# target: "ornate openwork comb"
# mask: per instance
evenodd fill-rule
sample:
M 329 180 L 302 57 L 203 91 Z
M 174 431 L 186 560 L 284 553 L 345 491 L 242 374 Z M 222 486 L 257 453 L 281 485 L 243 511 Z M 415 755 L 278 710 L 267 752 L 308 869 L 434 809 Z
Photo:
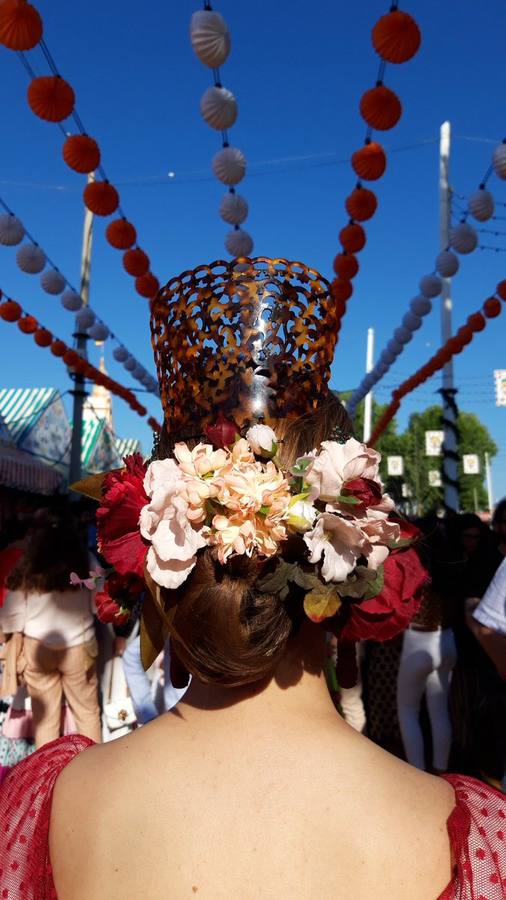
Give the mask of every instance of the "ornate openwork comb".
M 329 284 L 318 272 L 298 262 L 259 257 L 204 265 L 170 280 L 152 304 L 151 315 L 152 341 L 166 426 L 170 435 L 179 439 L 199 436 L 221 411 L 242 427 L 250 421 L 262 420 L 271 425 L 281 418 L 295 418 L 312 410 L 325 397 L 336 340 L 336 311 Z

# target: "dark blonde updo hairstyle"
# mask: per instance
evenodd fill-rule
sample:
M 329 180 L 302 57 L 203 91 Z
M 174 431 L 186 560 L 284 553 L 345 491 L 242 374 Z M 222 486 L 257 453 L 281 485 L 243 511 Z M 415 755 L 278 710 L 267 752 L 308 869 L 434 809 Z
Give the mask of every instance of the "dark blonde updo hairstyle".
M 213 548 L 206 548 L 199 552 L 196 565 L 186 582 L 176 591 L 162 591 L 166 609 L 176 607 L 169 630 L 172 654 L 183 668 L 203 682 L 237 686 L 260 681 L 271 676 L 285 652 L 290 636 L 296 632 L 304 619 L 303 602 L 304 592 L 294 584 L 288 597 L 281 600 L 278 594 L 261 591 L 257 583 L 274 569 L 277 560 L 257 557 L 235 556 L 225 565 L 220 564 Z M 351 434 L 351 424 L 345 409 L 337 398 L 332 393 L 316 412 L 289 423 L 279 423 L 275 430 L 281 443 L 281 457 L 284 468 L 291 466 L 296 458 L 319 446 L 325 439 L 331 439 L 336 429 Z M 283 558 L 292 561 L 303 558 L 305 547 L 301 538 L 293 536 L 283 544 Z M 167 439 L 162 435 L 158 457 L 167 456 Z

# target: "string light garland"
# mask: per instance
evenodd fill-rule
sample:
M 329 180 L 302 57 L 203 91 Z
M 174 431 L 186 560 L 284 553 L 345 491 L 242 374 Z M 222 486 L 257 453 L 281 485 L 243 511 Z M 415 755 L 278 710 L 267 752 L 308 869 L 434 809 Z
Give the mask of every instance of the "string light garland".
M 21 245 L 16 256 L 18 265 L 22 271 L 31 274 L 42 272 L 40 283 L 43 290 L 52 295 L 61 295 L 61 305 L 68 311 L 78 313 L 78 326 L 92 339 L 98 341 L 113 340 L 118 341 L 119 347 L 112 352 L 115 360 L 123 364 L 128 360 L 134 360 L 133 377 L 157 397 L 159 393 L 157 381 L 128 351 L 113 332 L 90 306 L 83 307 L 82 297 L 42 249 L 39 244 L 0 196 L 0 205 L 5 211 L 5 215 L 0 215 L 0 244 L 11 246 L 18 244 L 26 237 L 30 243 Z M 132 254 L 140 254 L 147 260 L 146 255 L 140 250 L 130 250 Z M 49 263 L 51 268 L 43 269 Z
M 220 203 L 219 214 L 223 221 L 234 227 L 226 234 L 225 247 L 232 257 L 251 257 L 253 249 L 253 240 L 249 233 L 241 227 L 248 215 L 249 209 L 247 201 L 234 190 L 246 174 L 247 162 L 242 152 L 237 148 L 229 145 L 228 131 L 235 123 L 238 113 L 238 106 L 233 93 L 222 85 L 220 68 L 229 56 L 231 44 L 228 28 L 221 14 L 213 10 L 210 2 L 204 2 L 204 9 L 196 12 L 192 15 L 190 27 L 190 38 L 192 47 L 199 60 L 212 70 L 214 83 L 206 91 L 201 99 L 200 106 L 201 115 L 208 126 L 221 132 L 222 148 L 212 159 L 212 169 L 215 177 L 230 189 Z
M 35 7 L 23 0 L 4 0 L 0 4 L 0 44 L 17 52 L 30 79 L 27 95 L 27 102 L 33 113 L 43 120 L 58 124 L 65 138 L 62 153 L 65 164 L 78 174 L 89 174 L 98 170 L 101 179 L 87 183 L 83 193 L 83 201 L 86 207 L 97 216 L 107 217 L 118 211 L 121 218 L 117 221 L 133 229 L 133 238 L 128 247 L 136 242 L 136 231 L 127 220 L 121 206 L 119 192 L 110 182 L 102 164 L 99 143 L 88 134 L 76 109 L 74 89 L 61 75 L 53 57 L 43 37 L 43 21 Z M 38 45 L 51 71 L 51 75 L 37 76 L 25 55 L 25 51 L 33 49 Z M 157 277 L 150 272 L 146 272 L 150 277 L 139 284 L 135 275 L 134 285 L 138 294 L 150 300 L 157 294 L 160 286 Z M 72 135 L 65 130 L 62 121 L 73 118 L 78 133 Z M 118 249 L 129 249 L 111 240 L 107 231 L 106 238 L 111 245 Z
M 427 363 L 399 385 L 392 393 L 390 403 L 376 424 L 369 443 L 373 447 L 399 409 L 403 398 L 413 391 L 440 370 L 456 355 L 462 352 L 467 345 L 471 343 L 475 334 L 484 330 L 488 319 L 493 319 L 501 314 L 506 298 L 506 279 L 497 284 L 495 294 L 485 300 L 480 310 L 470 315 L 464 325 L 429 359 Z
M 17 323 L 19 329 L 23 334 L 32 335 L 35 342 L 40 348 L 49 348 L 54 356 L 61 359 L 73 374 L 80 374 L 92 382 L 105 388 L 125 401 L 139 416 L 143 417 L 147 415 L 147 410 L 137 399 L 134 393 L 95 367 L 75 350 L 67 346 L 65 342 L 53 336 L 51 332 L 40 324 L 36 318 L 26 312 L 18 302 L 0 292 L 0 296 L 6 296 L 0 303 L 0 319 L 11 324 Z M 147 422 L 154 430 L 159 431 L 161 427 L 155 418 L 150 417 Z
M 362 223 L 369 221 L 375 214 L 378 204 L 375 192 L 364 186 L 363 182 L 375 182 L 384 175 L 387 165 L 386 153 L 380 143 L 372 138 L 373 132 L 390 130 L 397 124 L 402 114 L 402 105 L 396 94 L 384 85 L 386 64 L 399 64 L 409 61 L 417 52 L 421 42 L 420 29 L 411 15 L 398 9 L 398 3 L 394 2 L 387 13 L 381 17 L 372 29 L 371 38 L 373 46 L 380 58 L 378 74 L 375 86 L 363 93 L 359 105 L 360 113 L 367 126 L 364 144 L 351 155 L 351 167 L 359 179 L 354 189 L 345 200 L 345 208 L 350 221 L 341 231 L 339 237 L 342 249 L 335 257 L 333 267 L 336 277 L 332 284 L 332 292 L 337 304 L 338 326 L 340 330 L 347 303 L 353 292 L 352 280 L 358 272 L 358 263 L 348 267 L 345 263 L 346 258 L 362 250 L 366 243 L 366 233 Z

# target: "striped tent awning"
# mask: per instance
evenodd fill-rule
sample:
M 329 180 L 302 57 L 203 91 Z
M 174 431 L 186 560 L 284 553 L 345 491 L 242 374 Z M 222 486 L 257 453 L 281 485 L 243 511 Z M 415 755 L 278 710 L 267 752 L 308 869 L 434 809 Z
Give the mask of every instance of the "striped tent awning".
M 46 495 L 54 493 L 63 483 L 62 474 L 50 466 L 40 462 L 35 458 L 11 444 L 0 443 L 0 486 Z
M 33 428 L 41 413 L 59 397 L 59 393 L 53 388 L 24 388 L 18 389 L 11 388 L 7 389 L 0 389 L 0 417 L 12 440 L 15 444 L 19 444 L 25 434 Z
M 122 461 L 125 456 L 141 452 L 141 444 L 137 439 L 131 438 L 115 438 L 115 447 L 119 457 Z

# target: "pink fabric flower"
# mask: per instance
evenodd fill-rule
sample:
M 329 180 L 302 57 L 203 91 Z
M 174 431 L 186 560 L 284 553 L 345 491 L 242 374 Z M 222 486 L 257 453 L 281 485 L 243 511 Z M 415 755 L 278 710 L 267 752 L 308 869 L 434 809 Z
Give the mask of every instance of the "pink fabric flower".
M 371 510 L 368 510 L 365 518 L 353 520 L 355 525 L 360 528 L 370 544 L 370 548 L 364 549 L 364 555 L 367 559 L 369 568 L 376 570 L 384 563 L 389 554 L 389 545 L 397 542 L 400 537 L 400 528 L 398 524 L 390 521 L 385 518 L 377 518 L 370 514 Z
M 350 481 L 360 478 L 378 481 L 379 463 L 381 458 L 379 453 L 351 437 L 345 444 L 329 441 L 322 442 L 322 449 L 309 467 L 305 475 L 305 482 L 317 490 L 319 499 L 325 502 L 333 502 L 341 493 L 343 485 Z
M 315 527 L 304 535 L 303 539 L 310 551 L 309 562 L 316 563 L 323 559 L 321 574 L 325 581 L 343 582 L 356 566 L 358 558 L 371 548 L 366 537 L 356 523 L 331 513 L 325 512 L 318 517 Z
M 175 492 L 168 501 L 162 512 L 160 520 L 150 534 L 151 546 L 148 551 L 146 562 L 147 569 L 154 581 L 161 586 L 171 589 L 177 588 L 186 580 L 196 563 L 196 554 L 198 550 L 206 546 L 207 542 L 201 531 L 195 530 L 188 518 L 188 503 Z

